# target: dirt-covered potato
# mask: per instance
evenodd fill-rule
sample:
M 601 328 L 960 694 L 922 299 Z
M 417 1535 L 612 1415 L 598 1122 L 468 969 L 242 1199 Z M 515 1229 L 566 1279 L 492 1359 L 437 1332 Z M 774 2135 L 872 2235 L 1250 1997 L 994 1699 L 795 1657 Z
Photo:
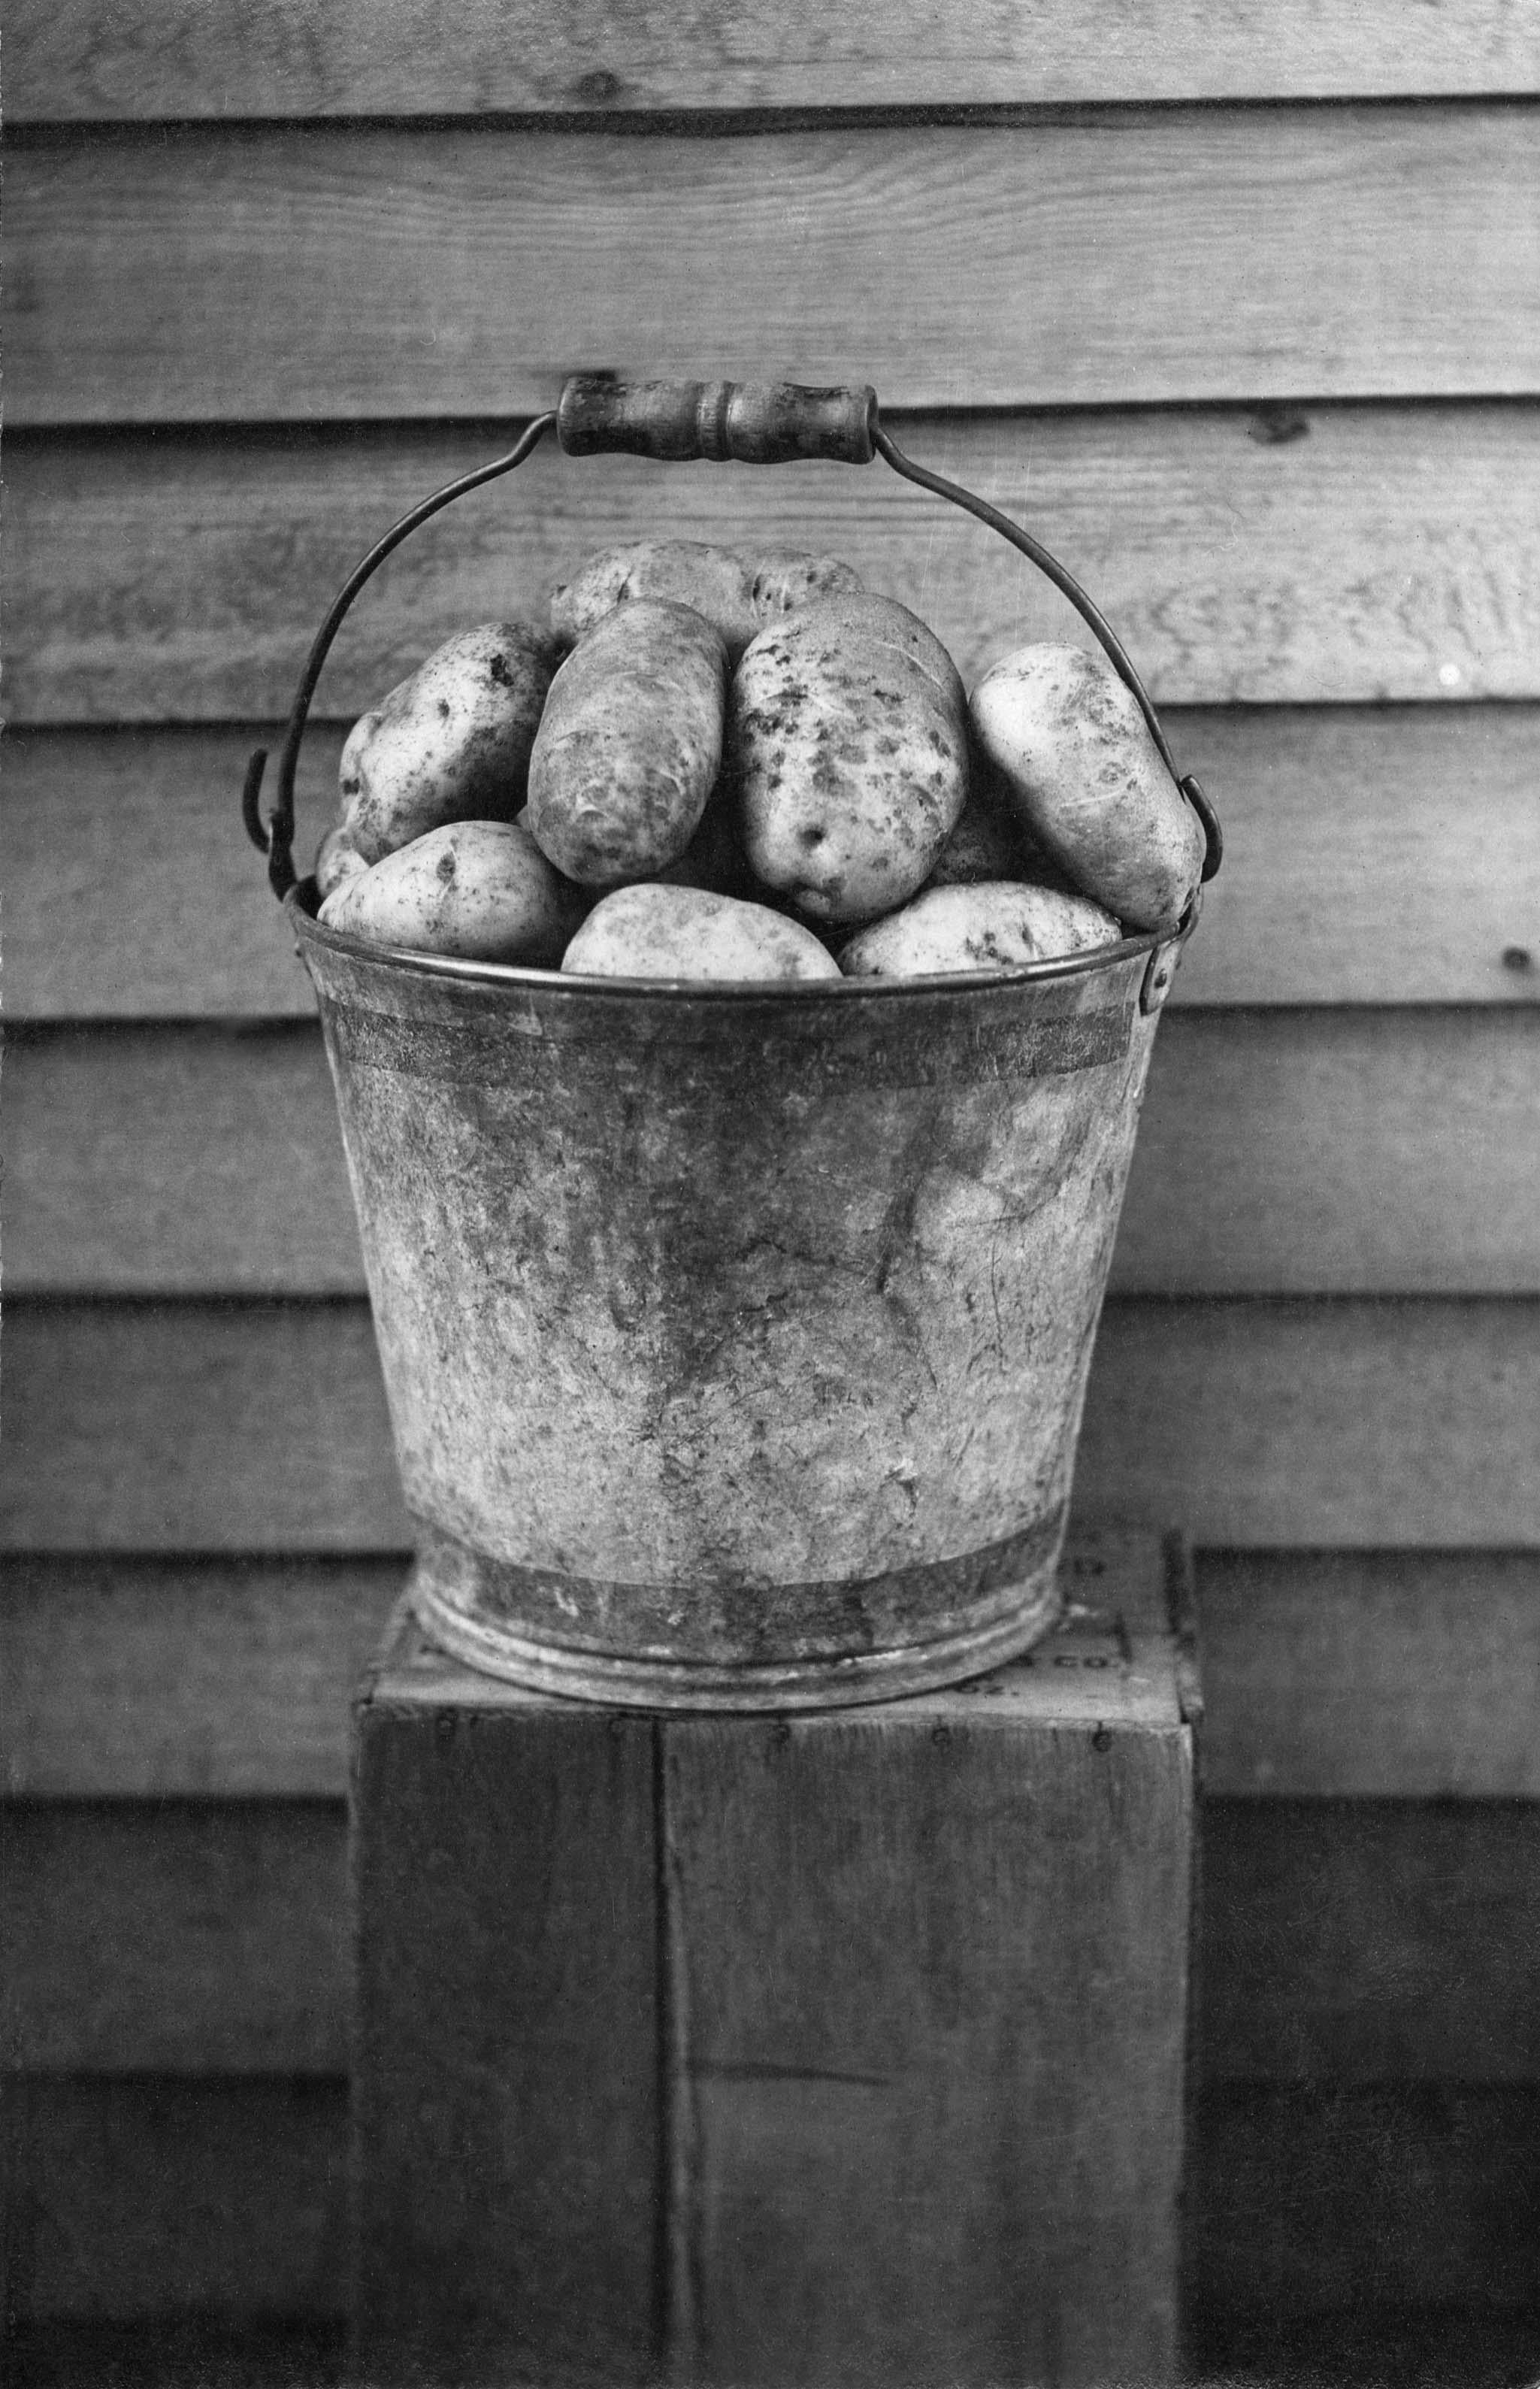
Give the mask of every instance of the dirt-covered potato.
M 729 704 L 729 773 L 739 804 L 745 849 L 756 877 L 812 920 L 854 925 L 901 905 L 923 884 L 963 810 L 968 773 L 965 702 L 961 682 L 944 647 L 917 618 L 894 601 L 859 591 L 819 601 L 768 626 L 746 648 L 734 675 Z
M 941 888 L 927 891 L 904 909 L 863 928 L 839 951 L 840 968 L 848 977 L 906 977 L 1013 968 L 1117 942 L 1123 934 L 1118 921 L 1088 900 L 1024 884 L 996 882 Z
M 340 824 L 330 829 L 321 840 L 315 858 L 314 874 L 320 897 L 324 900 L 347 879 L 370 867 L 353 844 L 347 829 Z
M 1198 884 L 1206 850 L 1203 825 L 1166 770 L 1135 697 L 1102 654 L 1074 645 L 1047 644 L 1025 646 L 992 668 L 973 692 L 969 709 L 976 741 L 999 773 L 1012 810 L 1080 888 L 1135 929 L 1175 928 Z
M 343 747 L 339 776 L 344 828 L 355 850 L 371 864 L 445 823 L 463 820 L 511 820 L 524 803 L 529 753 L 551 678 L 554 653 L 547 635 L 515 620 L 480 624 L 450 639 L 355 724 Z
M 529 761 L 528 825 L 544 853 L 565 875 L 587 887 L 605 888 L 651 878 L 681 857 L 699 825 L 720 764 L 727 663 L 721 634 L 701 614 L 678 603 L 640 598 L 605 615 L 579 642 L 554 678 Z
M 475 959 L 554 967 L 584 913 L 586 899 L 554 870 L 520 821 L 466 821 L 439 827 L 341 883 L 320 907 L 323 925 L 378 943 Z
M 839 965 L 809 930 L 764 906 L 698 889 L 668 885 L 639 885 L 615 891 L 599 901 L 567 948 L 561 964 L 563 972 L 602 976 L 719 981 L 838 978 Z
M 769 620 L 824 594 L 860 589 L 859 575 L 835 556 L 794 550 L 768 550 L 754 558 L 710 543 L 660 539 L 615 547 L 590 555 L 570 580 L 554 585 L 548 602 L 553 634 L 564 645 L 575 644 L 614 609 L 640 599 L 661 599 L 687 605 L 715 625 L 733 658 Z

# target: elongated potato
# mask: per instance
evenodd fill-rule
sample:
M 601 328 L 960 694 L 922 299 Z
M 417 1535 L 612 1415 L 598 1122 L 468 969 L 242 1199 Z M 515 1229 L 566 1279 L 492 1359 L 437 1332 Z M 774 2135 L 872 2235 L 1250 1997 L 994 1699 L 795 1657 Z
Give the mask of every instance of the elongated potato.
M 375 942 L 468 958 L 546 966 L 556 965 L 586 907 L 582 892 L 562 879 L 519 821 L 459 822 L 437 828 L 341 883 L 320 907 L 322 924 Z
M 1025 884 L 979 883 L 928 890 L 904 909 L 863 928 L 839 952 L 840 968 L 847 977 L 922 976 L 1013 968 L 1118 942 L 1123 933 L 1118 922 L 1089 900 Z
M 868 920 L 904 902 L 924 882 L 964 806 L 968 768 L 964 696 L 947 651 L 921 621 L 897 602 L 859 591 L 821 600 L 765 628 L 745 650 L 733 679 L 729 709 L 729 773 L 739 801 L 746 852 L 756 877 L 812 920 L 848 924 Z
M 554 651 L 546 635 L 517 620 L 481 623 L 449 640 L 354 725 L 343 748 L 339 773 L 344 827 L 354 849 L 371 864 L 448 821 L 513 818 L 525 802 L 528 757 L 551 676 Z
M 706 981 L 791 980 L 839 977 L 839 965 L 809 930 L 764 906 L 690 888 L 654 884 L 626 888 L 601 899 L 566 951 L 561 966 L 565 973 Z
M 721 759 L 727 655 L 719 631 L 694 609 L 670 602 L 640 598 L 605 616 L 574 649 L 553 680 L 528 765 L 528 827 L 546 856 L 568 877 L 587 887 L 607 888 L 652 877 L 683 855 L 702 818 Z
M 566 645 L 575 644 L 613 609 L 643 597 L 690 605 L 718 628 L 733 658 L 769 620 L 822 594 L 862 586 L 853 569 L 833 556 L 793 550 L 770 550 L 754 558 L 709 543 L 675 540 L 644 541 L 597 552 L 587 558 L 569 581 L 556 584 L 548 600 L 553 632 Z
M 999 772 L 1012 810 L 1080 888 L 1133 928 L 1166 930 L 1176 926 L 1199 882 L 1205 851 L 1204 830 L 1165 765 L 1135 698 L 1103 655 L 1078 646 L 1048 644 L 1023 647 L 993 668 L 974 689 L 969 711 L 977 743 Z

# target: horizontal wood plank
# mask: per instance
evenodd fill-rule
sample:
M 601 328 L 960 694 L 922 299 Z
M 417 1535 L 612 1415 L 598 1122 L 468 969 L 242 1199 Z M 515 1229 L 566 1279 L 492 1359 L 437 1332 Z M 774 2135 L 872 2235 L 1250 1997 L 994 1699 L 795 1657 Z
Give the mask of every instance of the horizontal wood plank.
M 1054 115 L 1022 125 L 825 123 L 713 137 L 476 126 L 159 128 L 139 139 L 39 131 L 11 144 L 7 203 L 14 288 L 6 369 L 18 424 L 447 416 L 538 411 L 572 370 L 604 366 L 641 375 L 771 374 L 811 384 L 868 379 L 893 406 L 1063 404 L 1227 399 L 1525 393 L 1540 388 L 1540 154 L 1533 114 L 1518 102 Z
M 12 2039 L 10 2062 L 30 2072 L 326 2075 L 347 2070 L 350 1941 L 345 1810 L 337 1803 L 198 1801 L 97 1808 L 63 1804 L 0 1810 L 0 1902 Z
M 345 2079 L 63 2079 L 12 2077 L 6 2100 L 15 2197 L 11 2216 L 11 2310 L 19 2321 L 52 2317 L 141 2318 L 189 2312 L 230 2318 L 339 2315 L 347 2305 L 348 2087 Z
M 347 1788 L 349 1702 L 405 1581 L 401 1557 L 376 1560 L 9 1560 L 0 1608 L 0 1678 L 5 1683 L 5 1784 L 11 1796 L 39 1798 L 340 1797 Z
M 1366 2086 L 1387 2081 L 1540 2084 L 1540 1808 L 1533 1803 L 1218 1799 L 1207 1797 L 1203 1808 L 1195 2063 L 1202 2080 Z M 1 1893 L 13 2064 L 57 2074 L 315 2075 L 347 2066 L 350 1965 L 344 1806 L 331 1802 L 200 1802 L 15 1805 L 0 1813 L 6 1858 Z M 781 2060 L 809 2025 L 774 1993 L 766 2011 L 752 1986 L 738 1994 L 765 2050 Z M 729 1998 L 708 1958 L 693 1961 L 697 2004 Z M 725 1859 L 713 1843 L 690 1859 L 705 1881 Z M 697 2019 L 706 2073 L 728 2062 Z M 846 1808 L 842 1848 L 858 1829 Z M 615 1961 L 641 1963 L 630 1942 Z
M 1465 2307 L 1540 2307 L 1533 2221 L 1540 2192 L 1540 2091 L 1424 2086 L 1320 2091 L 1291 2086 L 1220 2085 L 1202 2100 L 1193 2144 L 1194 2211 L 1187 2288 L 1198 2342 L 1206 2354 L 1231 2348 L 1249 2332 L 1266 2339 L 1308 2318 L 1343 2310 L 1342 2351 L 1349 2309 Z M 326 2317 L 345 2312 L 347 2286 L 342 2243 L 347 2120 L 345 2082 L 43 2079 L 12 2088 L 12 2160 L 19 2179 L 13 2267 L 17 2319 L 157 2317 L 188 2310 L 235 2320 L 255 2314 Z M 1540 2356 L 1540 2331 L 1531 2331 L 1530 2370 Z
M 1540 1560 L 1526 1552 L 1209 1552 L 1197 1558 L 1204 1712 L 1202 1774 L 1215 1795 L 1295 1796 L 1540 1799 L 1540 1743 L 1534 1727 L 1540 1685 Z
M 1540 1138 L 1540 1007 L 1521 1011 L 1191 1012 L 1166 1020 L 1157 1045 L 1114 1265 L 1114 1287 L 1127 1294 L 1540 1293 L 1540 1208 L 1530 1198 Z M 50 1031 L 13 1038 L 7 1089 L 7 1284 L 12 1294 L 362 1294 L 365 1284 L 330 1081 L 317 1030 L 297 1024 L 266 1029 L 131 1028 Z
M 403 1584 L 404 1560 L 33 1558 L 10 1559 L 0 1614 L 0 1679 L 6 1682 L 6 1789 L 21 1798 L 340 1797 L 346 1789 L 348 1701 Z M 1203 1778 L 1210 1796 L 1540 1799 L 1540 1751 L 1533 1724 L 1540 1666 L 1540 1556 L 1519 1552 L 1205 1552 L 1197 1555 L 1204 1700 Z
M 765 0 L 726 8 L 708 0 L 681 10 L 659 0 L 569 11 L 482 0 L 400 0 L 384 13 L 362 0 L 336 0 L 319 16 L 305 0 L 270 0 L 259 12 L 229 0 L 146 0 L 130 13 L 95 0 L 18 0 L 9 18 L 13 57 L 7 109 L 11 121 L 478 115 L 493 112 L 979 105 L 1046 102 L 1528 94 L 1540 83 L 1540 38 L 1523 0 L 1468 0 L 1457 18 L 1440 9 L 1407 10 L 1376 0 L 1345 12 L 1327 0 L 1176 1 L 1153 17 L 1135 0 L 1109 0 L 1025 15 L 996 0 L 895 0 L 879 13 L 857 9 L 819 21 Z
M 1435 2307 L 1540 2307 L 1533 2223 L 1540 2191 L 1540 2091 L 1421 2086 L 1324 2092 L 1290 2086 L 1220 2085 L 1202 2100 L 1193 2145 L 1194 2205 L 1187 2293 L 1200 2346 L 1216 2356 L 1250 2332 L 1274 2344 L 1292 2323 L 1342 2309 L 1337 2352 L 1351 2339 L 1349 2310 Z M 326 2317 L 345 2312 L 347 2287 L 342 2244 L 348 2089 L 337 2082 L 43 2079 L 12 2089 L 12 2157 L 19 2180 L 13 2268 L 17 2319 L 157 2317 L 180 2311 L 238 2319 L 256 2314 Z M 1523 2344 L 1533 2368 L 1540 2354 L 1540 2329 Z
M 1178 757 L 1198 773 L 1223 813 L 1227 860 L 1175 989 L 1174 1004 L 1525 1003 L 1540 996 L 1540 821 L 1534 786 L 1540 706 L 1505 705 L 1166 709 L 1165 723 Z M 247 758 L 271 726 L 9 732 L 4 842 L 7 876 L 6 1009 L 12 1020 L 162 1016 L 295 1016 L 313 1013 L 313 995 L 235 812 Z M 306 856 L 333 810 L 341 725 L 321 722 L 302 749 L 299 809 Z
M 1330 2351 L 1352 2344 L 1355 2315 L 1370 2306 L 1499 2306 L 1540 2310 L 1540 2091 L 1407 2085 L 1351 2088 L 1214 2085 L 1198 2102 L 1190 2160 L 1188 2290 L 1199 2344 L 1213 2355 L 1246 2337 L 1263 2353 L 1263 2380 L 1278 2380 L 1266 2357 L 1269 2337 L 1311 2316 L 1339 2315 L 1319 2380 L 1342 2378 Z M 1540 2329 L 1534 2330 L 1528 2371 L 1540 2357 Z M 1369 2379 L 1419 2377 L 1377 2371 Z
M 1079 1452 L 1075 1506 L 1084 1521 L 1135 1528 L 1181 1524 L 1199 1545 L 1486 1548 L 1540 1543 L 1534 1424 L 1540 1408 L 1540 1300 L 1190 1300 L 1126 1297 L 1110 1302 L 1101 1330 Z M 12 1304 L 7 1321 L 9 1428 L 0 1464 L 0 1548 L 32 1552 L 331 1552 L 398 1551 L 408 1542 L 368 1310 L 361 1302 L 326 1303 Z
M 1303 703 L 1540 696 L 1540 411 L 1499 401 L 1447 405 L 1096 411 L 1077 415 L 921 416 L 895 427 L 912 454 L 1025 519 L 1097 598 L 1162 704 Z M 342 580 L 391 521 L 439 485 L 506 451 L 508 424 L 473 426 L 19 436 L 10 439 L 11 714 L 21 724 L 285 718 L 310 639 Z M 666 468 L 631 457 L 566 460 L 546 442 L 509 481 L 461 503 L 403 546 L 370 584 L 329 657 L 317 702 L 338 717 L 359 712 L 465 622 L 542 607 L 549 584 L 596 546 L 656 535 L 832 549 L 933 624 L 968 681 L 1022 640 L 1089 635 L 1046 581 L 978 524 L 885 468 Z
M 1399 1801 L 1208 1801 L 1203 1807 L 1197 2059 L 1204 2078 L 1368 2084 L 1392 2080 L 1540 2082 L 1540 1810 L 1532 1803 L 1421 1804 Z

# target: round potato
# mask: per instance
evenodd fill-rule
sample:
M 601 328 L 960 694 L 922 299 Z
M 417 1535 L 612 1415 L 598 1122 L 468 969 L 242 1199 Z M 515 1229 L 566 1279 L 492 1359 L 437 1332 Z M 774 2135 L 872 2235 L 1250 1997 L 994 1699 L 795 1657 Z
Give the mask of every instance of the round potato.
M 969 709 L 977 744 L 997 769 L 1012 811 L 1080 888 L 1135 929 L 1165 930 L 1176 927 L 1199 883 L 1205 852 L 1204 829 L 1161 759 L 1136 698 L 1103 655 L 1075 645 L 1046 644 L 1023 647 L 993 668 L 974 688 Z
M 861 587 L 859 576 L 837 558 L 794 550 L 770 550 L 751 560 L 737 552 L 703 543 L 660 539 L 602 550 L 586 558 L 575 576 L 553 588 L 548 603 L 553 632 L 565 645 L 574 645 L 613 609 L 643 597 L 686 604 L 716 626 L 733 658 L 768 620 L 820 595 Z
M 563 874 L 586 887 L 606 888 L 650 878 L 682 857 L 698 827 L 719 771 L 722 747 L 727 654 L 720 634 L 707 620 L 686 606 L 639 598 L 605 616 L 576 647 L 554 678 L 531 755 L 528 778 L 528 826 L 540 847 Z
M 764 906 L 694 888 L 665 885 L 641 885 L 620 889 L 599 901 L 567 948 L 560 965 L 565 973 L 684 980 L 731 981 L 838 978 L 839 965 L 809 930 Z
M 471 821 L 441 825 L 341 883 L 321 906 L 319 918 L 325 926 L 378 943 L 482 960 L 554 967 L 583 913 L 585 898 L 555 871 L 521 822 Z
M 552 672 L 553 652 L 545 635 L 516 620 L 480 624 L 449 640 L 354 725 L 343 748 L 339 775 L 344 828 L 365 862 L 375 863 L 433 828 L 459 820 L 511 820 L 525 801 L 528 758 Z
M 324 900 L 349 878 L 371 867 L 354 846 L 345 826 L 338 824 L 327 832 L 318 846 L 313 873 L 320 897 Z
M 868 926 L 840 950 L 839 964 L 846 977 L 910 977 L 1015 968 L 1120 941 L 1120 923 L 1089 900 L 1025 884 L 998 882 L 941 888 L 925 892 L 901 911 Z
M 729 709 L 729 773 L 739 802 L 745 848 L 755 876 L 812 920 L 853 925 L 895 909 L 923 883 L 961 814 L 967 791 L 968 759 L 963 689 L 947 651 L 920 620 L 897 602 L 859 591 L 812 603 L 764 629 L 745 650 L 733 679 Z

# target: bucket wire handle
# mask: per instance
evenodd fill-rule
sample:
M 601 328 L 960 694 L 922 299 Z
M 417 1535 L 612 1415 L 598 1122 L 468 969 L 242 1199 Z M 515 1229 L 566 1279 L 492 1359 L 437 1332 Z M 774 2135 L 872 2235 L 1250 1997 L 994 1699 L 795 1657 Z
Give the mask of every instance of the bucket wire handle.
M 268 856 L 270 884 L 281 901 L 293 886 L 294 780 L 309 707 L 332 643 L 355 596 L 378 567 L 413 530 L 460 496 L 517 467 L 553 426 L 565 454 L 630 453 L 668 461 L 774 463 L 821 459 L 867 465 L 879 454 L 895 472 L 976 517 L 1036 565 L 1083 618 L 1137 702 L 1172 780 L 1201 820 L 1206 843 L 1201 880 L 1212 880 L 1221 865 L 1224 840 L 1217 816 L 1194 775 L 1181 775 L 1153 706 L 1124 647 L 1089 596 L 1040 543 L 986 500 L 907 457 L 880 424 L 877 394 L 870 386 L 814 388 L 785 383 L 629 382 L 607 373 L 568 377 L 556 409 L 532 419 L 510 453 L 443 487 L 400 519 L 361 561 L 337 595 L 312 645 L 297 693 L 279 763 L 277 801 L 263 828 L 260 799 L 268 750 L 256 749 L 248 767 L 242 798 L 242 818 L 253 843 Z

